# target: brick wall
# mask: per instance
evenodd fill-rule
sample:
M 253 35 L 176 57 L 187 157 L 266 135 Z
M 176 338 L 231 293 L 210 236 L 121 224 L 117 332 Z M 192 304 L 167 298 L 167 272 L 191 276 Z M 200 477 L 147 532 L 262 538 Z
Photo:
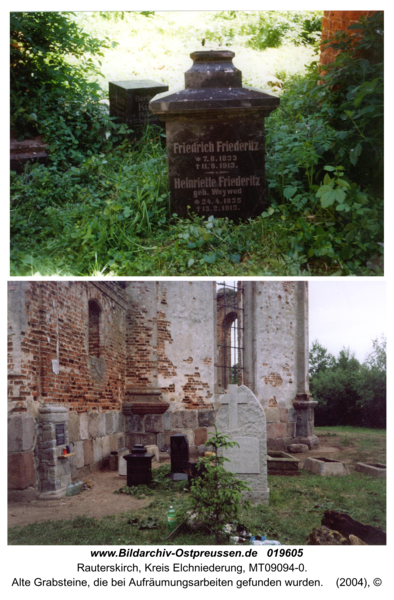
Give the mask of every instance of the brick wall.
M 378 11 L 324 11 L 324 16 L 322 22 L 322 32 L 321 41 L 323 41 L 332 38 L 337 31 L 344 31 L 352 24 L 359 21 L 360 18 L 363 14 L 366 18 Z M 321 46 L 320 63 L 322 65 L 326 65 L 334 61 L 339 52 L 331 48 Z

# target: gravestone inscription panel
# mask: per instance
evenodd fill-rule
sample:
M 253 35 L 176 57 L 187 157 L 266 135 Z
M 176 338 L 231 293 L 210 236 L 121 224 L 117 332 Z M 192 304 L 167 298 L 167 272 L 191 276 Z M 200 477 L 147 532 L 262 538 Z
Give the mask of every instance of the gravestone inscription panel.
M 257 124 L 252 122 L 223 120 L 216 122 L 206 122 L 202 121 L 195 123 L 173 122 L 167 124 L 167 140 L 170 188 L 172 210 L 180 215 L 185 214 L 185 207 L 189 206 L 192 212 L 205 216 L 213 215 L 217 217 L 231 216 L 234 220 L 260 214 L 265 207 L 264 158 L 264 122 Z
M 195 51 L 191 56 L 194 62 L 190 70 L 185 73 L 185 89 L 178 92 L 159 95 L 150 102 L 150 110 L 166 122 L 167 148 L 171 202 L 171 210 L 184 217 L 191 211 L 203 216 L 228 217 L 233 220 L 247 219 L 261 214 L 265 207 L 265 151 L 264 120 L 279 104 L 279 99 L 271 94 L 242 86 L 242 73 L 232 64 L 233 52 L 226 50 Z
M 221 455 L 230 460 L 224 464 L 225 469 L 234 473 L 241 479 L 245 481 L 251 486 L 252 490 L 245 493 L 245 497 L 256 504 L 269 504 L 269 491 L 267 481 L 267 451 L 266 420 L 264 410 L 251 390 L 245 386 L 229 385 L 227 394 L 220 396 L 219 400 L 220 406 L 216 418 L 216 426 L 219 432 L 224 433 L 229 436 L 231 440 L 237 442 L 237 446 L 221 451 Z
M 151 80 L 134 80 L 129 81 L 123 81 L 109 82 L 110 116 L 115 117 L 122 123 L 134 130 L 140 131 L 149 121 L 150 124 L 161 125 L 160 120 L 152 115 L 149 109 L 149 103 L 153 97 L 168 90 L 168 86 Z

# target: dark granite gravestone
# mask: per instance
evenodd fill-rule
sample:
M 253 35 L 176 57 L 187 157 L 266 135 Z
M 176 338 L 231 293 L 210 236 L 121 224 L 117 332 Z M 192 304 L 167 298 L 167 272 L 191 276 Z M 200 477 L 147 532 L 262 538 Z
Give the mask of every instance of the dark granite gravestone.
M 148 107 L 150 100 L 156 95 L 169 90 L 168 86 L 151 80 L 138 80 L 134 81 L 123 81 L 109 82 L 110 116 L 117 117 L 119 122 L 124 123 L 136 133 L 138 134 L 147 123 L 157 125 L 161 125 L 159 119 L 151 114 Z
M 56 446 L 60 445 L 64 445 L 66 443 L 65 430 L 65 425 L 63 424 L 56 424 L 55 426 L 56 440 Z
M 264 118 L 279 105 L 279 98 L 251 88 L 242 87 L 242 73 L 232 65 L 233 52 L 225 50 L 194 52 L 191 56 L 194 62 L 192 68 L 185 73 L 185 90 L 174 93 L 161 94 L 149 103 L 150 110 L 166 122 L 167 150 L 172 211 L 181 216 L 186 216 L 189 210 L 204 216 L 228 217 L 233 220 L 246 219 L 261 214 L 265 207 L 265 153 Z
M 188 479 L 187 471 L 189 470 L 189 446 L 187 437 L 184 435 L 179 433 L 173 435 L 170 437 L 171 451 L 171 472 L 170 477 L 175 481 L 184 480 Z

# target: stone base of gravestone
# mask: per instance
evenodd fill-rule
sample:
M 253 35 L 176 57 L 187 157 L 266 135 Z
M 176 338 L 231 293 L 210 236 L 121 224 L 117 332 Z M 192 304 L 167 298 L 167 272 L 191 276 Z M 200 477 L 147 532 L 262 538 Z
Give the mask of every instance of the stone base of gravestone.
M 146 124 L 161 126 L 159 127 L 163 128 L 162 122 L 149 111 L 149 102 L 158 94 L 168 91 L 168 86 L 151 80 L 131 80 L 129 81 L 123 81 L 109 82 L 110 116 L 117 118 L 118 122 L 126 124 L 134 133 L 131 137 L 138 137 Z
M 187 472 L 189 468 L 189 446 L 187 437 L 184 435 L 179 433 L 173 435 L 170 437 L 171 451 L 171 471 L 170 478 L 174 481 L 188 480 L 188 476 Z
M 118 451 L 118 476 L 126 478 L 127 476 L 127 463 L 125 459 L 123 457 L 131 453 L 130 452 L 127 448 L 124 448 Z
M 227 450 L 222 450 L 218 453 L 231 461 L 224 464 L 225 468 L 234 473 L 241 479 L 251 486 L 251 492 L 245 492 L 244 497 L 254 504 L 269 504 L 269 490 L 267 482 L 267 447 L 266 422 L 264 410 L 251 390 L 245 386 L 229 385 L 228 393 L 219 397 L 220 406 L 216 418 L 216 426 L 219 432 L 228 435 L 231 440 L 239 445 Z

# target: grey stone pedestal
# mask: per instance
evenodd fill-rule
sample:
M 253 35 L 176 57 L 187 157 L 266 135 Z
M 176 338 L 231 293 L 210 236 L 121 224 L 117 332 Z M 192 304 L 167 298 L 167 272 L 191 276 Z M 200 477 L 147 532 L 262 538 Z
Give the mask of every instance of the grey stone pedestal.
M 38 468 L 39 480 L 39 499 L 48 499 L 59 498 L 65 496 L 67 486 L 71 481 L 70 458 L 62 456 L 65 445 L 69 444 L 68 427 L 68 408 L 57 404 L 47 403 L 39 410 L 38 443 L 38 452 L 39 464 Z

